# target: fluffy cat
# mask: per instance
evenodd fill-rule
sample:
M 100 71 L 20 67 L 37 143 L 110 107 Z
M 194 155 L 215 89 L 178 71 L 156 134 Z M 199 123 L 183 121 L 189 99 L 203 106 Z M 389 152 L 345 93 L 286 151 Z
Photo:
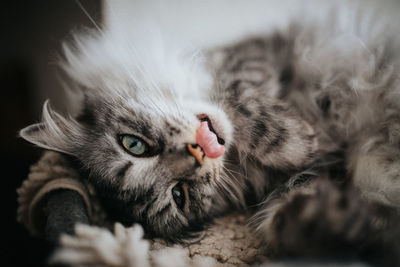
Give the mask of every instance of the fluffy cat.
M 204 56 L 186 54 L 174 49 L 160 47 L 161 39 L 133 41 L 122 34 L 103 30 L 76 35 L 74 41 L 64 46 L 65 57 L 64 70 L 85 95 L 81 112 L 77 117 L 64 117 L 51 110 L 47 102 L 44 106 L 42 123 L 29 126 L 21 131 L 21 136 L 33 144 L 68 155 L 78 162 L 81 171 L 95 189 L 111 219 L 129 225 L 140 223 L 148 235 L 178 241 L 190 237 L 215 217 L 235 208 L 241 209 L 248 207 L 258 211 L 252 223 L 265 241 L 269 253 L 278 257 L 298 256 L 307 258 L 356 257 L 381 263 L 374 258 L 382 256 L 382 262 L 389 264 L 397 261 L 398 242 L 397 215 L 400 202 L 400 106 L 398 34 L 387 24 L 359 18 L 353 24 L 343 27 L 333 19 L 323 24 L 298 22 L 272 33 L 246 39 L 235 44 L 204 51 Z M 202 138 L 197 135 L 202 124 L 211 136 L 210 144 L 199 145 Z M 226 152 L 213 155 L 209 150 L 221 145 Z

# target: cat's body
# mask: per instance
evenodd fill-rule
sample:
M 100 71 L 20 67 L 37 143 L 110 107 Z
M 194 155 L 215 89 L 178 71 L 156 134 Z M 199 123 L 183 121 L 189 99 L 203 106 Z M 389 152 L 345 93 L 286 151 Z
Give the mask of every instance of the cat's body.
M 283 256 L 321 257 L 347 253 L 354 256 L 386 241 L 365 238 L 365 233 L 379 233 L 390 228 L 400 203 L 400 125 L 399 44 L 391 34 L 387 34 L 380 28 L 345 33 L 331 25 L 322 26 L 294 24 L 288 28 L 260 37 L 247 39 L 234 45 L 208 51 L 204 60 L 190 59 L 181 60 L 181 55 L 137 47 L 122 38 L 107 32 L 77 38 L 76 47 L 66 49 L 66 71 L 82 89 L 85 96 L 84 107 L 77 119 L 65 119 L 45 108 L 43 124 L 30 126 L 21 132 L 22 136 L 37 145 L 73 156 L 81 163 L 83 171 L 96 190 L 111 218 L 129 225 L 139 221 L 147 234 L 174 240 L 184 238 L 193 231 L 198 231 L 212 218 L 234 208 L 250 207 L 258 211 L 253 222 L 272 253 Z M 225 147 L 225 153 L 217 158 L 204 157 L 201 163 L 189 152 L 187 146 L 198 144 L 196 133 L 202 121 L 207 121 L 211 131 L 217 134 L 219 143 Z M 126 136 L 135 138 L 133 152 L 125 146 Z M 373 212 L 382 205 L 392 215 L 386 216 Z M 312 246 L 309 250 L 302 248 L 301 244 Z M 143 152 L 137 143 L 145 146 Z
M 241 176 L 247 182 L 242 182 L 241 188 L 249 190 L 257 202 L 264 199 L 264 205 L 254 219 L 254 223 L 264 236 L 270 252 L 283 256 L 312 257 L 334 255 L 357 255 L 370 259 L 377 256 L 363 255 L 373 249 L 383 262 L 398 250 L 398 231 L 399 162 L 393 158 L 399 158 L 399 126 L 400 122 L 398 64 L 396 39 L 389 36 L 378 35 L 371 39 L 373 28 L 362 38 L 362 32 L 349 36 L 339 30 L 327 33 L 317 26 L 304 27 L 293 24 L 289 29 L 271 34 L 264 38 L 252 38 L 223 50 L 223 56 L 218 55 L 220 66 L 216 76 L 217 86 L 223 89 L 223 99 L 229 99 L 228 109 L 235 127 L 237 160 L 233 165 L 239 165 Z M 334 236 L 342 236 L 337 241 Z

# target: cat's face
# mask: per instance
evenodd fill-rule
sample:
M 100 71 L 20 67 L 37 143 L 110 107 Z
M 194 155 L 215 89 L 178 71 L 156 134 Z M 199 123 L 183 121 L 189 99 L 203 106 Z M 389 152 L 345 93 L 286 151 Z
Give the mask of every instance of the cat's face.
M 219 108 L 205 102 L 187 100 L 183 102 L 165 99 L 161 103 L 154 100 L 151 104 L 127 98 L 116 105 L 90 105 L 83 117 L 83 125 L 89 130 L 81 151 L 76 151 L 80 160 L 91 172 L 91 179 L 97 186 L 100 196 L 104 197 L 104 203 L 117 220 L 130 224 L 134 222 L 141 222 L 150 233 L 167 237 L 184 236 L 190 229 L 194 230 L 210 218 L 216 207 L 223 205 L 225 181 L 223 171 L 224 155 L 217 158 L 202 157 L 201 165 L 189 151 L 187 145 L 196 144 L 196 132 L 200 126 L 201 120 L 207 119 L 224 145 L 228 147 L 230 140 L 230 125 L 225 115 Z
M 140 53 L 131 53 L 131 46 L 115 41 L 112 36 L 102 35 L 77 41 L 73 48 L 66 47 L 66 63 L 64 67 L 73 80 L 82 88 L 85 96 L 84 107 L 78 119 L 65 118 L 50 110 L 46 103 L 43 114 L 43 123 L 30 126 L 21 131 L 21 136 L 27 140 L 44 148 L 61 152 L 73 156 L 81 162 L 104 205 L 114 219 L 129 224 L 136 222 L 142 223 L 148 233 L 169 238 L 184 237 L 189 230 L 195 230 L 211 217 L 215 211 L 225 206 L 225 196 L 231 194 L 230 184 L 224 173 L 224 155 L 212 158 L 203 155 L 200 162 L 188 150 L 188 145 L 197 145 L 196 134 L 202 120 L 207 120 L 219 141 L 227 151 L 231 143 L 232 129 L 231 124 L 217 103 L 210 101 L 211 84 L 203 79 L 204 75 L 183 63 L 159 53 L 154 53 L 144 50 Z

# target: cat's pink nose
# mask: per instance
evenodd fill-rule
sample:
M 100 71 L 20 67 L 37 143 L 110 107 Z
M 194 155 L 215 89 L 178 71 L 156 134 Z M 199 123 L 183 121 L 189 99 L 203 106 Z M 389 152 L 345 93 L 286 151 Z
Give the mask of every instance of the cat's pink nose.
M 215 133 L 211 131 L 208 125 L 207 121 L 203 121 L 202 120 L 201 125 L 197 130 L 196 135 L 196 140 L 197 144 L 201 147 L 207 157 L 212 158 L 217 158 L 223 155 L 225 148 L 224 146 L 218 143 L 218 139 Z
M 203 161 L 204 153 L 202 149 L 199 145 L 195 145 L 189 144 L 187 146 L 188 150 L 194 157 L 199 164 L 199 165 L 203 165 Z

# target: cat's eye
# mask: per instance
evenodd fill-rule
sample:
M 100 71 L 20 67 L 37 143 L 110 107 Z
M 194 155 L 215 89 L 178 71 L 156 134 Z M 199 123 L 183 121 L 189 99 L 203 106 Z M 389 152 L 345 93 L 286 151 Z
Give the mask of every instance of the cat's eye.
M 149 145 L 141 139 L 135 136 L 131 135 L 122 135 L 120 138 L 121 144 L 126 151 L 135 156 L 142 156 L 147 152 Z
M 172 194 L 174 201 L 178 207 L 179 209 L 183 210 L 185 205 L 185 202 L 186 198 L 184 189 L 182 185 L 182 184 L 179 183 L 173 187 L 172 190 Z

